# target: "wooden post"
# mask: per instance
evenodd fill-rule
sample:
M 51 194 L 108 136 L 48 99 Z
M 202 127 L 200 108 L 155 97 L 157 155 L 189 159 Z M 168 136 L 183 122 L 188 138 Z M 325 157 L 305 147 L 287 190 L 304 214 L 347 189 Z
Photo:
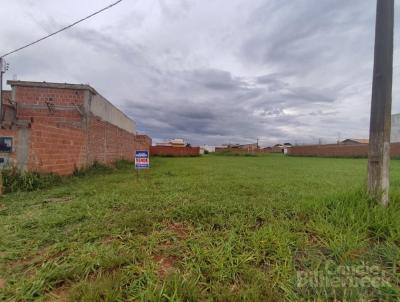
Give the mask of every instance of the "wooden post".
M 394 0 L 377 0 L 374 60 L 373 78 L 371 108 L 369 148 L 368 165 L 368 193 L 385 207 L 389 202 L 389 180 L 390 146 L 391 113 L 392 95 L 393 50 L 394 12 Z

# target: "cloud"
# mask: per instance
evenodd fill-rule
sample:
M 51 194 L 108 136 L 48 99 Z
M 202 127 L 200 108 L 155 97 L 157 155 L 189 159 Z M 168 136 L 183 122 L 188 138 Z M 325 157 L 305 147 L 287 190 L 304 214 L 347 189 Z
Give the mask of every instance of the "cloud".
M 358 0 L 350 1 L 341 0 L 251 1 L 236 0 L 206 1 L 141 0 L 133 2 L 126 1 L 106 12 L 61 34 L 9 57 L 12 69 L 6 76 L 9 80 L 15 73 L 20 80 L 50 81 L 88 83 L 137 121 L 138 129 L 159 140 L 177 137 L 183 137 L 193 144 L 220 144 L 230 142 L 252 142 L 259 138 L 264 145 L 282 142 L 310 142 L 322 138 L 326 141 L 334 141 L 340 131 L 342 137 L 366 137 L 368 128 L 372 65 L 375 4 L 371 1 Z M 50 0 L 36 1 L 8 1 L 3 6 L 9 13 L 0 20 L 0 45 L 11 48 L 19 46 L 57 29 L 109 3 L 107 0 L 81 2 L 72 0 L 62 5 Z M 394 85 L 394 100 L 400 92 Z M 395 56 L 396 65 L 399 49 L 396 43 Z M 395 101 L 393 110 L 399 110 L 399 105 Z M 399 74 L 395 68 L 395 83 Z

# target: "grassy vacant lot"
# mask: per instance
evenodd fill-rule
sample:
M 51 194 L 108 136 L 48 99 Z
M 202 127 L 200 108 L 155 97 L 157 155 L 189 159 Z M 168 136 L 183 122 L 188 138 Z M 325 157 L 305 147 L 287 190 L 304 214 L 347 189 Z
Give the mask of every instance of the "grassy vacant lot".
M 368 200 L 362 190 L 366 177 L 366 159 L 352 159 L 292 158 L 274 155 L 256 157 L 210 156 L 198 158 L 154 158 L 152 170 L 136 180 L 134 171 L 128 165 L 112 171 L 101 171 L 87 176 L 71 178 L 65 184 L 43 191 L 7 194 L 0 202 L 0 299 L 12 301 L 49 300 L 94 301 L 243 301 L 270 301 L 311 299 L 328 300 L 400 300 L 400 161 L 392 161 L 392 203 L 389 209 L 383 209 Z M 385 281 L 371 286 L 344 288 L 334 284 L 299 284 L 298 271 L 322 271 L 344 279 L 344 268 L 361 267 L 375 269 L 366 275 L 383 276 Z M 366 274 L 362 269 L 358 273 L 352 272 L 349 276 L 358 280 Z

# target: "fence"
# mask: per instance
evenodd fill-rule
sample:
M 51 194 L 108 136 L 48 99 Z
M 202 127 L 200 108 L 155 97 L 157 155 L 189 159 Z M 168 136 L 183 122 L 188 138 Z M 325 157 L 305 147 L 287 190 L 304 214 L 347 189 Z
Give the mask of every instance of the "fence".
M 216 147 L 215 149 L 215 153 L 224 154 L 222 153 L 237 154 L 241 155 L 244 154 L 259 154 L 278 153 L 283 153 L 283 152 L 281 148 L 274 147 L 270 148 L 259 149 L 255 149 L 251 150 L 239 148 L 222 148 Z
M 176 157 L 195 156 L 199 156 L 200 154 L 200 147 L 182 147 L 162 146 L 151 146 L 150 151 L 151 155 L 156 156 L 172 156 Z
M 336 144 L 328 144 L 326 145 L 316 145 L 294 146 L 288 149 L 287 155 L 300 156 L 304 156 L 327 157 L 367 157 L 369 144 L 356 144 L 352 145 Z M 391 157 L 400 157 L 400 143 L 391 143 Z

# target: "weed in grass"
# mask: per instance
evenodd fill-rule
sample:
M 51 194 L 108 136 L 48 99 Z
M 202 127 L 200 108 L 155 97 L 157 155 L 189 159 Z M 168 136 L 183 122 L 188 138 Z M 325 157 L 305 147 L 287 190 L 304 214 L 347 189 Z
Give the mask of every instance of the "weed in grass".
M 15 167 L 8 169 L 2 169 L 1 175 L 3 183 L 3 187 L 4 193 L 7 193 L 21 191 L 32 191 L 46 188 L 62 183 L 62 177 L 52 174 L 42 174 L 34 172 L 19 172 Z
M 8 169 L 3 169 L 1 175 L 3 183 L 3 187 L 4 193 L 31 191 L 50 188 L 51 187 L 62 184 L 63 182 L 67 181 L 68 177 L 63 177 L 53 174 L 47 174 L 35 172 L 20 172 L 15 166 Z M 90 167 L 76 170 L 73 175 L 76 177 L 90 176 L 90 175 L 111 173 L 114 169 L 112 167 L 101 164 L 101 163 L 96 162 Z M 124 169 L 134 164 L 131 162 L 122 160 L 114 163 L 115 169 Z

